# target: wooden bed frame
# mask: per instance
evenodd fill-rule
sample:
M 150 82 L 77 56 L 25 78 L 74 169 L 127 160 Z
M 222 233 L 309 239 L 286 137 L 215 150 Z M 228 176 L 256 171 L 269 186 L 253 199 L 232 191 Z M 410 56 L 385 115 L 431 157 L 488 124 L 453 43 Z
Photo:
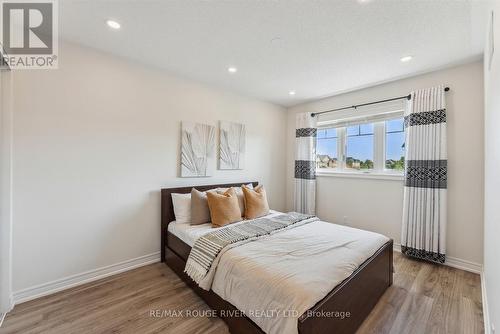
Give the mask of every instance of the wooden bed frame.
M 337 286 L 326 296 L 298 319 L 298 332 L 302 334 L 334 333 L 339 334 L 355 333 L 357 329 L 368 315 L 388 287 L 392 285 L 393 273 L 393 241 L 391 240 L 379 249 L 374 255 L 369 258 L 352 274 Z M 239 187 L 242 183 L 198 186 L 165 189 L 161 189 L 161 261 L 166 263 L 189 286 L 226 322 L 231 333 L 264 333 L 250 318 L 238 316 L 234 317 L 226 316 L 238 310 L 236 307 L 224 300 L 211 290 L 207 291 L 198 287 L 196 283 L 183 272 L 191 247 L 174 235 L 168 232 L 168 224 L 175 220 L 172 202 L 171 193 L 190 193 L 193 187 L 199 190 L 204 191 L 218 187 Z M 324 316 L 325 312 L 349 312 L 350 316 L 345 318 Z M 244 184 L 252 183 L 256 187 L 259 182 L 244 182 Z

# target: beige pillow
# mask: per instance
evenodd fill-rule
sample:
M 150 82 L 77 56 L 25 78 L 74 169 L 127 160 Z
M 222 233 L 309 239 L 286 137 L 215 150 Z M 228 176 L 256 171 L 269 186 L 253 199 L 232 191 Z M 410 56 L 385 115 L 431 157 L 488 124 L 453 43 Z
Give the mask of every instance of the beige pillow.
M 244 195 L 245 209 L 245 219 L 253 219 L 264 216 L 269 214 L 269 207 L 265 190 L 263 186 L 260 185 L 253 189 L 249 189 L 247 186 L 242 186 L 242 190 Z
M 238 198 L 238 201 L 241 213 L 241 216 L 244 217 L 245 211 L 244 196 L 241 187 L 235 187 L 231 188 L 234 189 Z M 217 191 L 217 193 L 222 194 L 226 192 L 229 188 L 218 188 Z M 245 186 L 249 188 L 249 189 L 253 189 L 253 185 L 251 183 Z
M 209 206 L 212 225 L 214 227 L 219 227 L 243 220 L 242 219 L 238 201 L 235 189 L 231 188 L 222 194 L 211 192 L 207 193 L 208 206 Z
M 207 192 L 214 192 L 216 189 L 209 190 L 206 192 L 201 192 L 194 188 L 192 188 L 191 193 L 191 220 L 190 225 L 197 225 L 206 223 L 210 222 L 210 212 L 207 199 Z

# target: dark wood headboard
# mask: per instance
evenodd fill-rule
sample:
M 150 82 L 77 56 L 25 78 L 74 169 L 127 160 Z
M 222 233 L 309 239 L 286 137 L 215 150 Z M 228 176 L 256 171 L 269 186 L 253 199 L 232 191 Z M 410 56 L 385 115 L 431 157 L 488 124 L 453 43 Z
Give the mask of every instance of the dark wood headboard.
M 253 182 L 244 182 L 228 184 L 197 185 L 193 186 L 182 187 L 174 188 L 169 188 L 161 189 L 161 261 L 164 262 L 165 260 L 165 247 L 167 246 L 166 241 L 167 232 L 169 223 L 175 220 L 175 217 L 171 195 L 173 193 L 190 193 L 193 187 L 200 191 L 204 191 L 216 188 L 239 187 L 243 184 L 247 184 L 251 183 L 255 188 L 259 183 L 255 181 Z

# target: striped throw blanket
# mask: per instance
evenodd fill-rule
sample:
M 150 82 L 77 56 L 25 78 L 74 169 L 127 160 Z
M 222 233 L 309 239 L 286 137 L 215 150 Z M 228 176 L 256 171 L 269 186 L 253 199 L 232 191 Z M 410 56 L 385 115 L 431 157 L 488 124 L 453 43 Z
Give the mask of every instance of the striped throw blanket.
M 184 272 L 188 274 L 200 287 L 206 290 L 210 289 L 214 270 L 217 264 L 222 251 L 234 246 L 251 241 L 263 236 L 272 234 L 281 230 L 318 220 L 315 216 L 307 215 L 294 212 L 270 217 L 265 217 L 247 221 L 239 224 L 227 226 L 206 234 L 197 239 L 192 248 L 186 264 Z

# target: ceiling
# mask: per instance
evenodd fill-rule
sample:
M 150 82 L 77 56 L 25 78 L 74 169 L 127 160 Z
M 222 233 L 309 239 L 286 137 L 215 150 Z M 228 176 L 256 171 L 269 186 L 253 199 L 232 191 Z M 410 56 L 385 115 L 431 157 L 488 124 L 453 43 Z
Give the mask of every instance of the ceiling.
M 64 39 L 164 69 L 176 74 L 245 95 L 287 106 L 435 69 L 476 59 L 482 54 L 486 25 L 486 3 L 479 0 L 463 1 L 459 0 L 409 1 L 402 0 L 258 1 L 192 1 L 188 0 L 158 1 L 89 1 L 60 0 L 60 36 Z M 121 30 L 113 31 L 104 22 L 111 18 L 121 23 Z M 402 63 L 399 58 L 412 54 L 412 61 Z M 233 75 L 226 70 L 232 65 L 239 70 Z M 288 95 L 291 90 L 297 93 L 293 96 Z

